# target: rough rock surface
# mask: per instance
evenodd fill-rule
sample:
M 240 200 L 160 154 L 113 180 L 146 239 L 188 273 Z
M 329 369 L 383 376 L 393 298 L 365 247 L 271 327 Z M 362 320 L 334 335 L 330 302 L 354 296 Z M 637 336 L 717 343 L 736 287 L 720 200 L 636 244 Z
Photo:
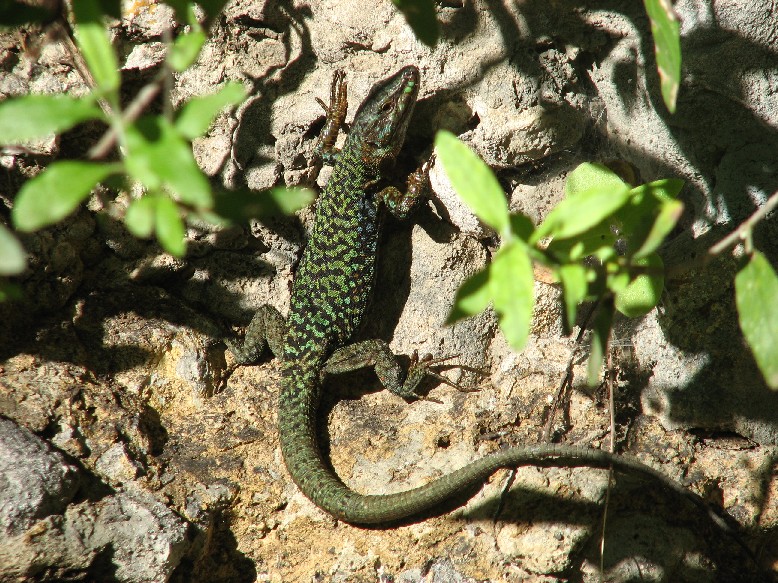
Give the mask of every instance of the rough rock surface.
M 49 445 L 28 430 L 20 427 L 8 419 L 0 418 L 0 526 L 5 537 L 17 535 L 25 531 L 40 519 L 53 514 L 60 514 L 72 499 L 79 485 L 77 469 L 66 461 L 60 453 L 53 451 Z
M 761 559 L 762 572 L 687 503 L 634 478 L 618 475 L 609 493 L 607 472 L 524 468 L 512 480 L 500 471 L 461 509 L 391 528 L 362 529 L 336 522 L 305 499 L 288 478 L 278 451 L 275 413 L 279 371 L 276 360 L 236 368 L 220 341 L 266 302 L 285 312 L 294 271 L 312 211 L 240 230 L 190 226 L 189 254 L 182 261 L 163 254 L 154 242 L 135 240 L 114 216 L 99 211 L 108 192 L 53 228 L 21 237 L 32 260 L 19 280 L 25 299 L 0 305 L 0 523 L 0 580 L 286 581 L 754 581 L 778 569 L 778 450 L 778 395 L 763 384 L 737 328 L 732 287 L 737 258 L 690 270 L 688 264 L 753 212 L 777 188 L 778 98 L 775 88 L 775 13 L 767 1 L 726 3 L 681 0 L 674 5 L 682 21 L 683 79 L 677 113 L 669 116 L 661 102 L 648 23 L 640 1 L 583 8 L 572 1 L 501 3 L 485 0 L 435 3 L 444 36 L 434 50 L 421 45 L 389 1 L 283 2 L 234 0 L 227 5 L 196 65 L 176 76 L 170 97 L 176 107 L 191 96 L 214 92 L 225 79 L 244 81 L 252 96 L 233 112 L 223 112 L 193 150 L 205 173 L 227 186 L 325 183 L 327 169 L 315 178 L 309 155 L 324 116 L 314 98 L 326 99 L 333 70 L 346 70 L 352 114 L 372 83 L 410 62 L 422 69 L 421 94 L 406 146 L 391 177 L 399 181 L 430 153 L 435 130 L 452 129 L 496 169 L 512 208 L 539 222 L 562 197 L 565 176 L 582 161 L 621 160 L 634 166 L 642 180 L 682 176 L 687 213 L 662 254 L 673 271 L 660 309 L 639 320 L 616 323 L 616 443 L 729 512 Z M 567 443 L 606 448 L 610 428 L 605 394 L 584 386 L 585 351 L 562 332 L 558 288 L 538 281 L 533 335 L 521 355 L 508 349 L 491 312 L 444 327 L 458 285 L 490 260 L 497 241 L 451 193 L 439 168 L 434 167 L 432 200 L 408 222 L 386 221 L 377 288 L 364 336 L 385 338 L 398 353 L 458 354 L 460 362 L 489 372 L 487 380 L 450 370 L 453 380 L 484 385 L 472 395 L 430 382 L 431 401 L 406 403 L 379 390 L 371 373 L 329 380 L 321 415 L 323 444 L 337 472 L 357 490 L 374 493 L 396 491 L 421 484 L 501 447 L 538 441 L 551 401 L 572 359 L 576 382 L 551 430 Z M 0 94 L 88 91 L 63 48 L 34 31 L 0 36 Z M 152 1 L 131 3 L 112 31 L 129 93 L 151 78 L 162 61 L 164 31 L 174 25 L 172 11 Z M 81 157 L 103 129 L 85 125 L 19 153 L 1 152 L 0 202 L 8 209 L 21 184 L 52 159 Z M 774 261 L 777 221 L 772 216 L 757 229 L 755 243 Z

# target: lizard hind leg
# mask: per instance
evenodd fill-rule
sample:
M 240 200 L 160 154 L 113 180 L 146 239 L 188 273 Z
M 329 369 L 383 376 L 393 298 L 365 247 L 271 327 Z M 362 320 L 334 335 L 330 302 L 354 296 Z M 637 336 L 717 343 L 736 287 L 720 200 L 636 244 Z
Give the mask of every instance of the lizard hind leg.
M 286 327 L 286 323 L 280 312 L 275 308 L 269 305 L 262 305 L 256 312 L 248 326 L 243 340 L 232 339 L 226 338 L 224 342 L 239 364 L 250 364 L 258 361 L 266 347 L 270 348 L 271 352 L 278 358 L 282 353 L 283 340 Z
M 395 355 L 384 340 L 372 339 L 347 345 L 334 351 L 322 368 L 322 375 L 345 373 L 362 368 L 373 368 L 381 384 L 391 392 L 405 399 L 411 398 L 416 399 L 434 400 L 420 395 L 417 391 L 420 384 L 427 376 L 431 376 L 453 387 L 466 392 L 477 390 L 464 387 L 457 384 L 436 372 L 432 368 L 454 357 L 434 359 L 429 354 L 419 359 L 418 352 L 414 351 L 408 370 L 404 371 Z

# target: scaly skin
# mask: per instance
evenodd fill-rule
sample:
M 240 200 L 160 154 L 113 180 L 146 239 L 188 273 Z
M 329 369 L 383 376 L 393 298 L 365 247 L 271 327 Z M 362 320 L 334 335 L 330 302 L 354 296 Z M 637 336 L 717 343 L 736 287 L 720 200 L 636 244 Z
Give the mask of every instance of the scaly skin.
M 479 486 L 497 469 L 528 465 L 573 467 L 580 466 L 608 468 L 640 474 L 682 495 L 705 510 L 723 530 L 732 531 L 701 499 L 661 473 L 628 456 L 616 456 L 600 450 L 559 445 L 536 445 L 505 450 L 481 459 L 421 487 L 390 495 L 360 495 L 344 484 L 324 461 L 317 440 L 316 422 L 322 376 L 372 365 L 382 383 L 392 392 L 406 398 L 415 396 L 414 390 L 434 361 L 414 358 L 406 376 L 383 341 L 372 340 L 347 345 L 361 324 L 374 283 L 377 245 L 382 207 L 402 217 L 412 208 L 427 177 L 423 169 L 412 175 L 408 194 L 402 195 L 396 188 L 376 189 L 383 164 L 394 159 L 401 147 L 418 92 L 419 71 L 410 65 L 374 87 L 359 109 L 345 145 L 337 157 L 332 175 L 318 200 L 313 231 L 296 274 L 287 324 L 274 309 L 262 309 L 251 323 L 244 345 L 229 344 L 240 363 L 255 360 L 267 343 L 284 360 L 278 418 L 282 454 L 292 479 L 315 504 L 338 519 L 357 524 L 388 523 L 433 510 L 440 504 Z M 322 158 L 333 158 L 331 148 L 346 113 L 344 76 L 339 72 L 334 79 L 328 117 L 320 144 Z

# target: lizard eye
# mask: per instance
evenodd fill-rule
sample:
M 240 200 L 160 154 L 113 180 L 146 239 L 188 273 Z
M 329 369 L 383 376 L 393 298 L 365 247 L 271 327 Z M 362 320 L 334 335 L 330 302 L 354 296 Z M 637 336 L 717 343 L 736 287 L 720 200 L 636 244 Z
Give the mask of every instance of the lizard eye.
M 382 104 L 380 110 L 382 113 L 386 113 L 390 111 L 392 108 L 392 103 L 391 101 L 387 101 Z

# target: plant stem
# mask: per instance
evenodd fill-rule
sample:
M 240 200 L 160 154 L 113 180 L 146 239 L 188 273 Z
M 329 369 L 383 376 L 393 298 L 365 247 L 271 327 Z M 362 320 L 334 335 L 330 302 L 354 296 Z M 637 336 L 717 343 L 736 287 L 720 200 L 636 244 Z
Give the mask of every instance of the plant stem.
M 778 206 L 778 190 L 769 197 L 769 198 L 762 207 L 758 209 L 735 230 L 709 249 L 707 259 L 711 258 L 716 256 L 731 246 L 748 236 L 754 225 L 763 219 L 773 210 Z

